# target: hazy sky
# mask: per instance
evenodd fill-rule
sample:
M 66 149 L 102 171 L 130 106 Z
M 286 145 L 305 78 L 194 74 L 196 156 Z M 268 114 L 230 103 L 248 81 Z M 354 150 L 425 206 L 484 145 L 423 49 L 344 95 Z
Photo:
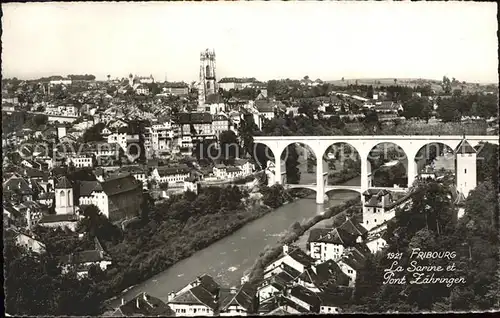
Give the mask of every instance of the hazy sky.
M 301 78 L 307 74 L 313 79 L 334 80 L 342 78 L 409 77 L 442 79 L 443 75 L 467 81 L 498 82 L 497 24 L 495 3 L 453 2 L 440 3 L 376 2 L 302 2 L 146 3 L 25 3 L 3 5 L 3 30 L 2 73 L 4 77 L 30 78 L 44 76 L 90 73 L 103 80 L 108 73 L 113 77 L 125 77 L 130 73 L 145 76 L 152 74 L 157 80 L 188 81 L 197 80 L 199 72 L 199 52 L 207 47 L 215 49 L 217 57 L 217 77 L 255 77 L 261 80 L 277 78 Z

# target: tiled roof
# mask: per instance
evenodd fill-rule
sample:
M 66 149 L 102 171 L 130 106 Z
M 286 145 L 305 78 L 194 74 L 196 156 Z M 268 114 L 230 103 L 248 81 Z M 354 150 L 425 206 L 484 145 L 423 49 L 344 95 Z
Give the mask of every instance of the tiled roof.
M 332 260 L 328 260 L 320 264 L 316 265 L 316 271 L 318 280 L 322 282 L 326 282 L 327 280 L 334 281 L 336 285 L 342 286 L 346 286 L 349 284 L 349 280 L 348 275 L 344 274 L 336 262 Z
M 59 259 L 61 263 L 66 264 L 79 264 L 91 262 L 91 263 L 98 262 L 105 260 L 111 260 L 108 256 L 103 254 L 99 251 L 95 250 L 87 250 L 85 251 L 79 252 L 72 254 L 63 256 Z
M 212 294 L 206 289 L 200 285 L 199 285 L 190 289 L 189 291 L 200 303 L 205 305 L 214 310 L 217 308 L 217 303 L 213 294 Z
M 309 234 L 308 243 L 310 242 L 314 242 L 318 241 L 321 237 L 329 233 L 331 229 L 321 228 L 314 228 L 310 230 Z
M 320 306 L 321 302 L 321 300 L 317 294 L 306 288 L 300 285 L 297 285 L 290 290 L 290 295 L 295 297 L 299 299 L 312 306 L 313 307 Z
M 173 316 L 175 315 L 169 306 L 162 301 L 158 298 L 152 296 L 146 293 L 141 293 L 129 301 L 119 307 L 113 315 L 114 316 Z
M 160 166 L 157 168 L 159 176 L 164 176 L 180 174 L 188 174 L 190 170 L 188 166 L 184 165 L 178 165 L 180 166 L 175 166 L 171 167 L 167 166 Z
M 209 113 L 180 113 L 178 116 L 178 123 L 181 124 L 193 124 L 208 123 L 212 123 L 212 115 Z
M 456 154 L 469 154 L 476 153 L 476 150 L 469 144 L 465 138 L 464 138 L 456 148 L 455 151 Z
M 227 168 L 226 166 L 226 171 L 229 172 L 241 172 L 242 170 L 240 168 L 232 166 L 228 166 Z
M 133 176 L 129 175 L 122 176 L 118 175 L 118 176 L 108 179 L 101 183 L 101 186 L 103 190 L 107 195 L 109 197 L 119 194 L 128 192 L 136 190 L 138 188 L 142 188 L 141 186 Z
M 287 307 L 290 307 L 302 313 L 310 313 L 307 309 L 299 305 L 287 298 L 280 296 L 274 296 L 274 297 L 267 299 L 262 303 L 260 304 L 259 309 L 259 313 L 264 313 L 267 315 L 275 314 L 280 309 L 286 312 L 284 309 Z
M 227 289 L 221 293 L 225 297 L 220 297 L 220 307 L 221 311 L 226 310 L 228 306 L 233 305 L 238 305 L 244 308 L 248 311 L 252 309 L 254 294 L 255 296 L 255 291 L 249 283 L 245 283 L 238 289 L 234 293 L 229 289 L 229 295 Z
M 313 259 L 308 255 L 301 249 L 297 247 L 295 247 L 295 248 L 288 252 L 288 255 L 297 261 L 305 266 L 309 266 L 314 263 L 314 259 Z
M 344 230 L 340 228 L 336 228 L 327 232 L 323 230 L 322 233 L 318 231 L 313 235 L 317 236 L 319 232 L 322 235 L 317 238 L 314 237 L 314 242 L 321 242 L 334 244 L 338 245 L 349 246 L 353 244 L 356 240 L 355 236 Z M 310 237 L 309 242 L 313 242 Z
M 257 82 L 256 78 L 236 78 L 232 77 L 230 78 L 223 78 L 217 83 L 252 83 Z
M 43 215 L 39 222 L 40 223 L 46 223 L 65 222 L 77 222 L 79 217 L 73 214 L 51 214 L 49 215 Z
M 255 106 L 259 112 L 274 112 L 275 107 L 276 105 L 275 103 L 267 100 L 260 99 L 255 101 Z
M 364 228 L 361 224 L 352 221 L 352 219 L 347 219 L 339 228 L 353 235 L 358 236 L 362 236 L 368 232 L 368 230 Z
M 71 183 L 66 176 L 62 176 L 64 177 L 59 178 L 56 183 L 55 188 L 56 189 L 65 189 L 72 188 L 72 184 Z
M 355 270 L 361 270 L 364 266 L 365 258 L 359 255 L 358 253 L 353 252 L 351 253 L 346 255 L 340 260 Z
M 372 196 L 369 200 L 369 201 L 365 203 L 365 206 L 368 207 L 382 207 L 380 199 L 376 196 Z
M 80 187 L 80 191 L 79 195 L 82 196 L 89 196 L 95 191 L 101 191 L 103 190 L 100 183 L 97 181 L 79 181 Z
M 378 189 L 370 188 L 363 192 L 363 195 L 366 196 L 371 196 L 376 195 L 380 196 L 388 194 L 390 194 L 390 192 L 388 190 L 384 189 Z
M 219 104 L 224 102 L 223 97 L 217 93 L 216 94 L 212 94 L 208 95 L 205 101 L 206 104 Z
M 19 177 L 14 176 L 4 182 L 3 187 L 3 191 L 6 192 L 10 192 L 15 190 L 19 190 L 22 194 L 32 194 L 33 192 L 26 179 Z

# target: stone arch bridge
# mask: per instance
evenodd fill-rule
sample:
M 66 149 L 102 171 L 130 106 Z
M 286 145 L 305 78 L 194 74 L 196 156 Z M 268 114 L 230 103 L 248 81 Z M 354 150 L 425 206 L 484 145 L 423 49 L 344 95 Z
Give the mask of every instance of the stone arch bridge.
M 498 136 L 486 135 L 481 136 L 473 135 L 467 136 L 451 135 L 447 136 L 425 135 L 410 135 L 406 136 L 402 135 L 393 136 L 389 135 L 379 135 L 377 136 L 258 136 L 254 137 L 254 143 L 260 143 L 265 145 L 270 148 L 274 155 L 275 175 L 280 176 L 281 170 L 280 157 L 285 148 L 291 144 L 301 143 L 309 147 L 313 151 L 316 158 L 322 158 L 329 147 L 338 143 L 346 143 L 353 147 L 358 153 L 361 159 L 361 186 L 328 186 L 323 171 L 323 160 L 316 160 L 317 166 L 317 170 L 316 183 L 308 185 L 288 185 L 288 187 L 295 188 L 307 188 L 316 191 L 316 202 L 320 204 L 324 203 L 324 196 L 326 192 L 333 190 L 353 190 L 362 193 L 371 186 L 368 177 L 370 173 L 371 167 L 368 161 L 368 156 L 371 150 L 378 145 L 384 143 L 392 143 L 400 147 L 405 153 L 408 160 L 407 174 L 408 176 L 408 187 L 413 183 L 418 173 L 416 164 L 414 160 L 419 150 L 428 144 L 437 143 L 443 144 L 455 150 L 464 138 L 473 148 L 481 142 L 486 142 L 498 144 Z M 405 189 L 390 188 L 391 191 L 404 191 Z M 277 183 L 283 183 L 282 178 L 277 178 Z

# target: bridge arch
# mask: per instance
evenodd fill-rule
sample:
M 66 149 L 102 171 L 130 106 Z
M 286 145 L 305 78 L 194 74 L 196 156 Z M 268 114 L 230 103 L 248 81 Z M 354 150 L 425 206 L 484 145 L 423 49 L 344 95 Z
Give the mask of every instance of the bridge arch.
M 409 180 L 409 184 L 411 186 L 410 179 L 417 177 L 429 166 L 433 165 L 436 170 L 441 170 L 441 168 L 445 170 L 454 171 L 455 167 L 454 168 L 455 157 L 453 145 L 441 142 L 430 142 L 421 146 L 416 152 L 409 164 L 409 165 L 413 165 L 413 169 L 409 166 L 408 174 Z M 409 175 L 411 171 L 416 175 L 413 176 Z
M 373 187 L 392 187 L 395 185 L 406 188 L 408 184 L 408 177 L 409 157 L 402 146 L 392 141 L 382 141 L 375 144 L 368 153 L 367 158 L 363 158 L 367 164 L 366 170 L 368 181 L 368 188 Z M 390 174 L 386 173 L 384 167 L 394 167 L 390 169 L 396 173 L 393 180 L 389 179 Z
M 362 164 L 361 156 L 359 150 L 351 143 L 340 141 L 339 142 L 335 142 L 329 145 L 322 155 L 323 159 L 326 163 L 326 171 L 328 171 L 328 179 L 326 186 L 332 185 L 333 186 L 350 180 L 357 177 L 360 177 Z M 357 182 L 356 186 L 360 186 L 362 182 Z

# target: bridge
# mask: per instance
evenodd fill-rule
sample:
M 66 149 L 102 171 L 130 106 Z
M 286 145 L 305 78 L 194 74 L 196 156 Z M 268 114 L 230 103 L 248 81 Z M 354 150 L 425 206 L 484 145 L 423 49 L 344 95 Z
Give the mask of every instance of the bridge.
M 316 158 L 323 158 L 326 152 L 330 146 L 341 143 L 346 143 L 356 150 L 361 159 L 361 186 L 359 191 L 353 187 L 346 187 L 345 190 L 353 190 L 361 192 L 371 187 L 369 176 L 371 173 L 371 165 L 368 159 L 368 155 L 373 148 L 382 143 L 392 143 L 401 148 L 408 159 L 407 175 L 408 177 L 408 188 L 412 185 L 418 174 L 415 158 L 419 150 L 430 144 L 437 143 L 443 144 L 454 150 L 459 146 L 464 139 L 473 147 L 477 146 L 481 142 L 486 142 L 493 143 L 498 145 L 498 136 L 488 135 L 477 135 L 465 136 L 451 135 L 447 136 L 425 135 L 410 135 L 406 136 L 402 135 L 393 136 L 389 135 L 365 136 L 335 136 L 258 136 L 254 137 L 254 143 L 260 143 L 266 145 L 274 154 L 275 176 L 281 176 L 281 155 L 287 146 L 297 143 L 301 143 L 309 147 L 313 152 Z M 317 168 L 316 184 L 304 185 L 292 185 L 292 188 L 308 188 L 316 191 L 316 202 L 322 205 L 325 193 L 330 188 L 324 180 L 324 169 L 322 160 L 316 160 Z M 330 190 L 340 189 L 345 186 L 333 186 Z M 277 183 L 283 183 L 282 178 L 277 178 Z M 390 188 L 391 191 L 403 191 L 400 189 L 396 189 Z
M 324 192 L 326 193 L 337 190 L 344 191 L 355 191 L 361 194 L 365 191 L 359 186 L 337 185 L 324 185 Z M 300 189 L 302 188 L 317 191 L 318 186 L 314 183 L 315 184 L 287 184 L 285 187 L 289 189 Z M 391 187 L 370 187 L 370 189 L 382 190 L 386 190 L 394 192 L 407 192 L 409 188 Z

